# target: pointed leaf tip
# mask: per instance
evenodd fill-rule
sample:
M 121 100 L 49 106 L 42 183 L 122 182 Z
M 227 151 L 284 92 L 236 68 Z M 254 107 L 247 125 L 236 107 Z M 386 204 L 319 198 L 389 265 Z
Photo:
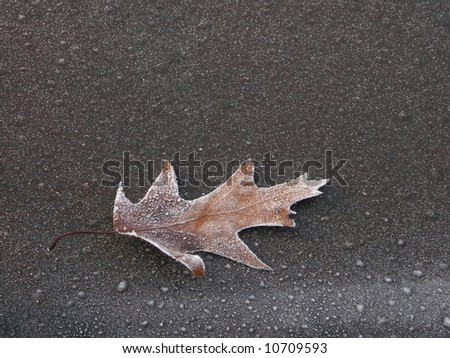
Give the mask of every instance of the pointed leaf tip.
M 178 256 L 174 256 L 174 258 L 185 265 L 192 273 L 195 277 L 204 277 L 205 273 L 205 266 L 203 260 L 197 255 L 187 254 L 186 254 Z
M 241 167 L 241 171 L 246 175 L 253 175 L 254 171 L 254 165 L 251 159 L 248 159 L 242 163 Z
M 167 160 L 163 160 L 163 170 L 167 172 L 168 171 L 170 171 L 172 167 L 169 161 Z

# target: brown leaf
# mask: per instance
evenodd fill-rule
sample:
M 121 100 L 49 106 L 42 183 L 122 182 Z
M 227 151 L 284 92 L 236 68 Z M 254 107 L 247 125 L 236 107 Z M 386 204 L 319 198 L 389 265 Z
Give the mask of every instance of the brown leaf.
M 317 189 L 326 184 L 326 179 L 314 183 L 306 182 L 306 175 L 286 183 L 265 188 L 257 187 L 254 182 L 254 165 L 248 159 L 228 180 L 209 194 L 194 200 L 184 200 L 179 195 L 174 170 L 167 160 L 163 162 L 163 170 L 143 199 L 134 205 L 125 196 L 122 186 L 119 187 L 115 201 L 113 219 L 115 232 L 141 238 L 149 242 L 171 257 L 183 263 L 196 276 L 204 276 L 205 270 L 203 260 L 197 255 L 191 255 L 195 252 L 202 251 L 214 253 L 258 269 L 272 270 L 263 262 L 239 239 L 238 232 L 246 228 L 258 226 L 295 226 L 294 221 L 288 216 L 293 212 L 288 208 L 295 202 L 321 194 Z

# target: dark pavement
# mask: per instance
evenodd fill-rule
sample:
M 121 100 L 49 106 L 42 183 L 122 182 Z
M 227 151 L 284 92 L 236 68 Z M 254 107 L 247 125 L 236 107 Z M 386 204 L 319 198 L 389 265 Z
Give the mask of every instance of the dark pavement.
M 8 337 L 296 337 L 450 337 L 450 241 L 449 228 L 450 8 L 447 1 L 364 2 L 258 2 L 250 5 L 240 1 L 208 5 L 194 1 L 165 5 L 158 1 L 31 1 L 5 1 L 0 12 L 1 35 L 0 64 L 3 178 L 2 183 L 2 217 L 0 315 L 0 335 Z M 50 253 L 46 249 L 56 235 L 73 230 L 111 230 L 114 197 L 117 188 L 102 186 L 102 164 L 108 160 L 120 160 L 125 150 L 140 161 L 170 159 L 178 151 L 182 158 L 194 151 L 198 159 L 227 161 L 251 158 L 260 162 L 269 150 L 276 160 L 295 160 L 297 171 L 306 160 L 323 160 L 326 150 L 332 150 L 335 160 L 349 159 L 340 172 L 349 185 L 328 185 L 321 196 L 294 205 L 296 228 L 262 227 L 243 231 L 240 237 L 274 272 L 258 271 L 218 256 L 200 253 L 206 264 L 206 278 L 194 279 L 183 266 L 145 242 L 125 236 L 109 237 L 84 236 L 68 238 Z M 179 188 L 183 197 L 193 199 L 213 190 L 209 186 Z M 150 186 L 138 187 L 135 175 L 125 193 L 136 202 Z

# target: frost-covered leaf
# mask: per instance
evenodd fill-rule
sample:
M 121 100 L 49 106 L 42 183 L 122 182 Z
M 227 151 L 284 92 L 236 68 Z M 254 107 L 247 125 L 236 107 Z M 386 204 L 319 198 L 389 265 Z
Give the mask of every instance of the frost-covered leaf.
M 257 187 L 254 182 L 254 166 L 248 159 L 228 180 L 209 194 L 194 200 L 184 200 L 179 195 L 174 169 L 167 160 L 163 162 L 163 170 L 143 199 L 137 203 L 132 203 L 126 198 L 122 186 L 119 187 L 115 201 L 113 217 L 115 232 L 137 237 L 149 242 L 171 257 L 181 262 L 196 276 L 203 276 L 205 272 L 203 260 L 197 255 L 191 253 L 202 251 L 214 253 L 257 269 L 271 270 L 269 266 L 262 262 L 239 238 L 238 232 L 246 228 L 258 226 L 295 226 L 294 221 L 288 216 L 293 212 L 288 208 L 295 202 L 322 194 L 318 189 L 325 184 L 326 180 L 311 183 L 306 181 L 306 175 L 289 182 L 265 188 Z

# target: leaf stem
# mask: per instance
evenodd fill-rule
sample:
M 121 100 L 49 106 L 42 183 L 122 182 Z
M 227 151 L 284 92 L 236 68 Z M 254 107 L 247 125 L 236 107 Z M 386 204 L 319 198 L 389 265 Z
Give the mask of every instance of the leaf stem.
M 59 241 L 68 236 L 81 235 L 114 235 L 118 234 L 117 232 L 113 231 L 107 231 L 103 232 L 97 231 L 76 231 L 72 232 L 68 232 L 55 238 L 53 242 L 50 246 L 48 250 L 50 251 L 53 250 Z

